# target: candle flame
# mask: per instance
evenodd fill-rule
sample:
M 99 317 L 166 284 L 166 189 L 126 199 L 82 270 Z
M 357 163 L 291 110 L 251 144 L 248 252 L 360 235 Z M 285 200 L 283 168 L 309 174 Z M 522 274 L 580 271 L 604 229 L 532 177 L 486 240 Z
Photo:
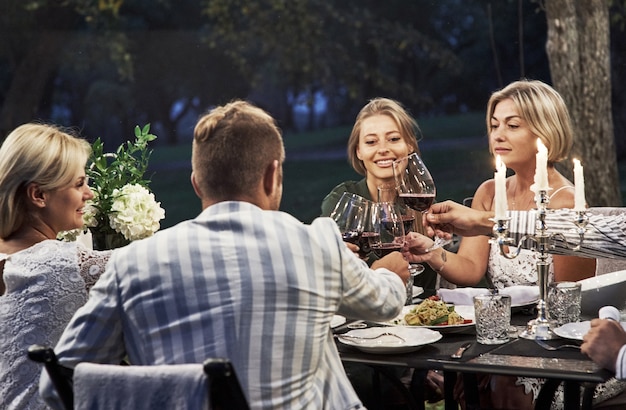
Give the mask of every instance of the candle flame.
M 579 160 L 575 158 L 576 159 L 573 159 L 574 166 L 579 166 L 581 165 L 580 160 Z

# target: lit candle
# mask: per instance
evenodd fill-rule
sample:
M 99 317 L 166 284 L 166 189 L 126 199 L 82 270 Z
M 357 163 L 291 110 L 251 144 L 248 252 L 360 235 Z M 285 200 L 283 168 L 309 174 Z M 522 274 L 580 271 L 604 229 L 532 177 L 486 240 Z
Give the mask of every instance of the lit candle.
M 502 161 L 500 155 L 496 155 L 496 170 L 494 175 L 495 185 L 495 219 L 501 220 L 506 218 L 507 205 L 506 184 L 505 180 L 506 178 L 506 165 Z
M 573 160 L 574 166 L 574 171 L 575 193 L 575 202 L 574 211 L 584 211 L 586 206 L 585 194 L 585 190 L 583 168 L 578 158 Z
M 540 139 L 537 139 L 537 149 L 538 151 L 536 155 L 536 167 L 534 183 L 535 192 L 537 193 L 542 190 L 547 191 L 549 190 L 547 168 L 547 156 L 548 152 L 547 149 Z

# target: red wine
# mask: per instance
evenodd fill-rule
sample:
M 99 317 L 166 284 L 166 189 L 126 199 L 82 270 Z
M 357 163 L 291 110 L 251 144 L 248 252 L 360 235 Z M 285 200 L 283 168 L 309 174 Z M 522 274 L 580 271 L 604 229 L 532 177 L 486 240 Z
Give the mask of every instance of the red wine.
M 372 251 L 371 244 L 379 242 L 380 234 L 376 232 L 362 232 L 361 239 L 358 245 L 359 245 L 360 249 L 359 254 L 360 256 L 365 257 Z
M 401 193 L 399 196 L 403 199 L 404 203 L 411 208 L 417 211 L 422 212 L 428 209 L 432 204 L 434 202 L 435 196 L 434 194 L 423 194 L 405 193 Z
M 394 243 L 384 243 L 380 244 L 380 243 L 371 246 L 371 250 L 379 257 L 383 257 L 389 254 L 394 251 L 401 251 L 402 247 L 402 244 Z
M 411 215 L 403 215 L 402 218 L 404 229 L 405 234 L 407 234 L 410 232 L 412 232 L 414 227 L 415 217 Z
M 342 233 L 342 238 L 344 242 L 348 242 L 359 246 L 359 250 L 358 253 L 361 258 L 365 258 L 371 252 L 370 243 L 370 238 L 375 237 L 379 237 L 379 233 L 370 232 L 366 232 L 362 233 L 353 231 Z

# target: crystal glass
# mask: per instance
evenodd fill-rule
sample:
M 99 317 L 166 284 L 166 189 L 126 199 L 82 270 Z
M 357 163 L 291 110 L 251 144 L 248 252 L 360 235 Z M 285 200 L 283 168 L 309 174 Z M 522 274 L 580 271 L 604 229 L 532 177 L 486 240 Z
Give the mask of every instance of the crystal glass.
M 489 294 L 477 295 L 473 298 L 476 327 L 477 342 L 481 344 L 501 344 L 506 343 L 509 339 L 509 332 L 511 317 L 511 297 L 508 295 L 487 293 Z
M 549 284 L 547 296 L 547 308 L 548 318 L 554 320 L 557 326 L 561 326 L 567 323 L 577 322 L 580 320 L 581 304 L 581 284 L 576 282 L 553 282 Z

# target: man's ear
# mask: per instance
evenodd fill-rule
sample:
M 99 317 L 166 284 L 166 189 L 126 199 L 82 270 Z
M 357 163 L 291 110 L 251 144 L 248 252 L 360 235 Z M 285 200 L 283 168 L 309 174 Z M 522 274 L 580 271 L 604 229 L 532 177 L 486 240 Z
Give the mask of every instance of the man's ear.
M 266 169 L 263 180 L 263 187 L 266 195 L 270 196 L 274 194 L 280 185 L 279 164 L 279 160 L 275 160 L 265 168 Z
M 194 172 L 192 171 L 190 178 L 192 186 L 196 195 L 198 196 L 198 198 L 202 199 L 203 197 L 196 181 Z

